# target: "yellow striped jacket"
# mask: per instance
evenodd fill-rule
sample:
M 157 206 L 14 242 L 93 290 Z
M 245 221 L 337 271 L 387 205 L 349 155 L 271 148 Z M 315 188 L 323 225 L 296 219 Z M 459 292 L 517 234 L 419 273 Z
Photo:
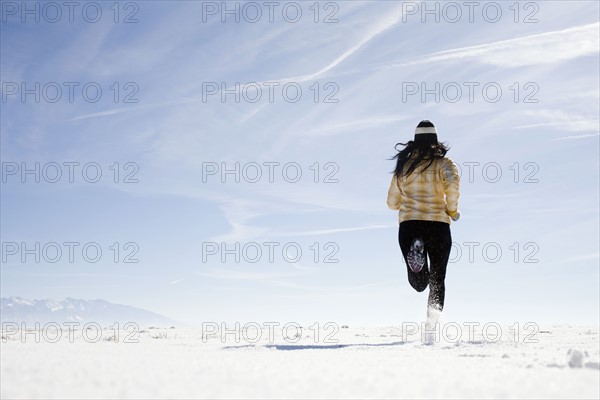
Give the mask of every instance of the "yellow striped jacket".
M 427 169 L 423 170 L 428 161 L 416 168 L 410 175 L 397 178 L 393 176 L 388 193 L 387 204 L 390 209 L 398 210 L 398 221 L 417 220 L 436 221 L 450 223 L 450 215 L 454 215 L 458 209 L 459 187 L 460 179 L 457 166 L 450 158 L 436 158 Z

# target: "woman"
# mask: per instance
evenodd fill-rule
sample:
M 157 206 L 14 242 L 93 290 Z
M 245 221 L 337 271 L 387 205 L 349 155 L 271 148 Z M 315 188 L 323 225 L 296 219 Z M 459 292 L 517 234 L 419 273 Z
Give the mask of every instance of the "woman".
M 459 187 L 459 177 L 457 165 L 449 158 L 445 157 L 448 148 L 437 140 L 437 130 L 429 120 L 422 120 L 415 130 L 414 140 L 406 144 L 397 143 L 396 150 L 400 144 L 405 147 L 391 159 L 396 159 L 396 166 L 388 193 L 387 204 L 390 209 L 399 210 L 399 244 L 407 265 L 408 279 L 412 287 L 419 292 L 425 291 L 426 286 L 430 287 L 428 302 L 427 324 L 429 329 L 434 325 L 444 305 L 445 289 L 444 280 L 452 242 L 450 228 L 451 219 L 457 221 L 460 216 L 458 209 Z

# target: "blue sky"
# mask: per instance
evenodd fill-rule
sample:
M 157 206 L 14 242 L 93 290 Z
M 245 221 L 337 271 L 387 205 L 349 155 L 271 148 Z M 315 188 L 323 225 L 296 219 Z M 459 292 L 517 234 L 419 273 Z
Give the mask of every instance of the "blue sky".
M 395 143 L 409 141 L 419 120 L 430 119 L 451 148 L 448 154 L 462 169 L 460 208 L 463 218 L 451 226 L 455 246 L 447 272 L 445 320 L 599 323 L 599 7 L 597 1 L 521 2 L 516 23 L 513 2 L 500 2 L 502 14 L 495 23 L 493 9 L 484 19 L 480 3 L 470 23 L 466 6 L 458 23 L 439 2 L 440 19 L 414 12 L 413 3 L 389 1 L 319 3 L 319 22 L 314 22 L 313 2 L 297 2 L 304 13 L 296 24 L 284 20 L 278 7 L 270 23 L 266 6 L 258 22 L 202 14 L 208 3 L 189 1 L 141 1 L 121 11 L 115 24 L 111 2 L 101 3 L 103 17 L 96 23 L 87 22 L 76 9 L 72 24 L 65 16 L 57 22 L 25 20 L 2 0 L 1 51 L 1 153 L 4 173 L 9 166 L 62 165 L 63 176 L 57 183 L 34 182 L 33 176 L 7 175 L 1 193 L 3 257 L 0 289 L 3 297 L 50 298 L 96 298 L 143 307 L 191 324 L 203 321 L 329 321 L 380 325 L 422 320 L 427 297 L 410 289 L 397 243 L 397 216 L 385 204 Z M 276 242 L 274 263 L 265 254 L 255 263 L 202 255 L 203 243 L 247 244 Z M 81 243 L 71 263 L 65 253 L 56 264 L 6 254 L 6 243 Z M 55 103 L 10 93 L 15 84 L 33 88 L 55 82 L 64 89 L 63 97 Z M 203 166 L 242 166 L 254 177 L 253 162 L 261 166 L 262 178 L 256 183 L 217 174 L 203 177 Z M 245 98 L 254 98 L 256 86 L 263 88 L 260 101 L 206 95 L 206 85 L 212 81 L 234 92 L 236 82 L 246 86 Z M 103 252 L 98 263 L 85 262 L 79 249 L 86 243 L 98 243 Z M 103 176 L 96 184 L 81 179 L 81 165 L 99 165 Z M 95 104 L 84 99 L 80 88 L 91 82 L 102 89 L 102 97 Z M 303 173 L 296 184 L 285 180 L 280 169 L 289 162 Z M 290 242 L 302 250 L 300 262 L 287 262 L 281 249 Z M 287 101 L 280 88 L 284 86 L 303 89 L 298 102 Z M 438 81 L 441 97 L 409 93 L 408 88 L 435 88 Z M 67 181 L 65 162 L 76 162 L 74 182 Z M 65 82 L 77 82 L 72 103 L 68 99 Z M 121 262 L 133 248 L 138 263 Z M 276 163 L 273 183 L 265 163 Z M 137 183 L 122 182 L 132 168 Z M 268 84 L 275 85 L 273 102 L 268 102 Z M 119 263 L 113 260 L 115 242 L 119 244 Z M 322 262 L 332 250 L 337 263 Z M 138 23 L 121 22 L 131 12 Z M 131 104 L 122 101 L 137 88 Z M 114 163 L 121 173 L 114 183 Z M 314 242 L 321 249 L 315 263 Z M 331 13 L 337 22 L 322 22 Z M 113 98 L 116 81 L 120 98 Z M 335 182 L 323 182 L 328 173 Z

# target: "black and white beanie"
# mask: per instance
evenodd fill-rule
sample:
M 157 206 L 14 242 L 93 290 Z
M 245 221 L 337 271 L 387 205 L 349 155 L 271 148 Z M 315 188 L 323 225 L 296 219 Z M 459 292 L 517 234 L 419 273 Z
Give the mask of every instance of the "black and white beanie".
M 415 130 L 414 141 L 420 143 L 424 142 L 437 143 L 437 132 L 435 127 L 431 121 L 427 120 L 422 120 L 418 125 Z

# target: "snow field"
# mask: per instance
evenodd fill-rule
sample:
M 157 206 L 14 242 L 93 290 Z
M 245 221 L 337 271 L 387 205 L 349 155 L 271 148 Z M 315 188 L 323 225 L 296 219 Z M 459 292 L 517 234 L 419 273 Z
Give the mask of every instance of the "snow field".
M 501 326 L 502 337 L 492 342 L 481 333 L 482 323 L 473 337 L 457 339 L 440 335 L 433 345 L 425 345 L 417 335 L 408 335 L 414 327 L 406 324 L 392 327 L 342 327 L 331 336 L 332 329 L 318 331 L 304 326 L 300 337 L 291 329 L 286 337 L 280 325 L 269 333 L 265 327 L 258 341 L 256 333 L 214 333 L 214 325 L 200 329 L 143 329 L 128 337 L 137 343 L 127 343 L 128 332 L 105 329 L 98 340 L 91 340 L 79 331 L 63 334 L 55 344 L 29 333 L 23 338 L 14 333 L 2 335 L 0 393 L 3 398 L 312 398 L 600 398 L 599 331 L 597 326 L 542 325 L 527 342 L 521 334 L 517 342 L 509 326 Z

